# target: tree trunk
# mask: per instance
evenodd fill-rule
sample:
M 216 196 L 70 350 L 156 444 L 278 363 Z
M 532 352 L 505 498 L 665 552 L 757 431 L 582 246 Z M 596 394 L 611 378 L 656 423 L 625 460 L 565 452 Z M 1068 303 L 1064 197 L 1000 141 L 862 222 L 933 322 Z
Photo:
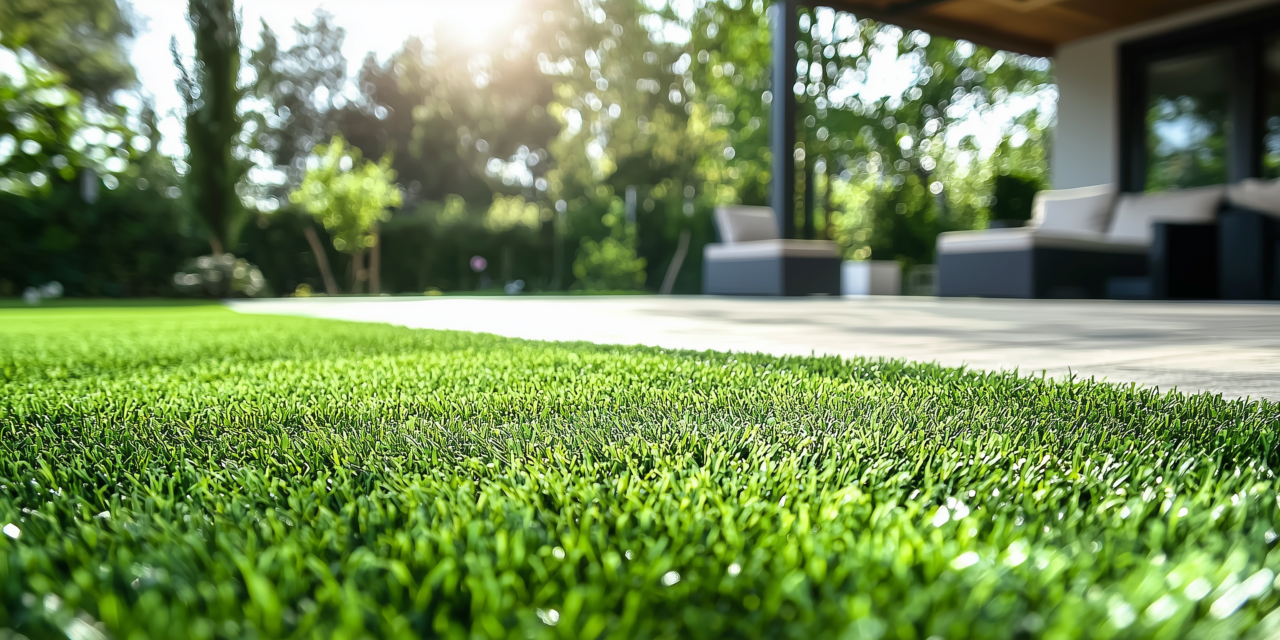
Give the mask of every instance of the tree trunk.
M 224 253 L 224 248 L 220 240 L 215 235 L 210 235 L 209 239 L 212 255 L 216 256 Z
M 331 270 L 327 259 L 327 255 L 312 224 L 308 221 L 304 227 L 304 233 L 313 252 L 324 283 L 327 295 L 334 296 L 339 295 L 339 290 Z
M 504 242 L 502 249 L 502 261 L 501 274 L 502 284 L 512 281 L 513 265 L 512 249 L 510 245 L 510 238 Z
M 829 240 L 835 240 L 834 227 L 832 222 L 833 214 L 833 210 L 831 205 L 832 199 L 832 194 L 833 172 L 828 164 L 828 170 L 824 176 L 824 185 L 822 201 L 823 209 L 823 238 Z
M 691 233 L 689 229 L 686 229 L 681 232 L 677 249 L 669 266 L 663 283 L 660 290 L 660 294 L 665 295 L 671 294 L 673 288 L 680 269 L 688 251 Z
M 380 230 L 375 226 L 373 230 L 375 243 L 371 250 L 370 257 L 369 276 L 370 292 L 376 295 L 381 293 L 380 272 L 380 265 L 381 243 Z
M 365 251 L 352 252 L 352 281 L 351 293 L 361 294 L 365 292 L 365 284 L 368 274 L 364 264 Z

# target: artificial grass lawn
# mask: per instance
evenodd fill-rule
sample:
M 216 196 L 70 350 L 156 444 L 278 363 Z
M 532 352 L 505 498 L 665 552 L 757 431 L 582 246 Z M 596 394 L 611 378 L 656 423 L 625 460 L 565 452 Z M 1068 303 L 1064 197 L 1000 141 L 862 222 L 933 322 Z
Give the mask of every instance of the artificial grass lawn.
M 1093 383 L 1061 383 L 893 362 L 752 356 L 548 343 L 307 319 L 241 316 L 216 308 L 0 310 L 0 626 L 32 638 L 386 637 L 529 638 L 673 637 L 870 638 L 1278 637 L 1278 406 L 1151 392 Z

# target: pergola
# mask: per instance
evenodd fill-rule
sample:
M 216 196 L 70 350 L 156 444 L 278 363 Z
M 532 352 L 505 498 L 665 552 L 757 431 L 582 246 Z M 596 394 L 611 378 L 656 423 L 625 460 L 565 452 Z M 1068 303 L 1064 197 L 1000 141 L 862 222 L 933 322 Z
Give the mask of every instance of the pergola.
M 1059 45 L 1080 39 L 1221 1 L 1217 0 L 824 0 L 776 0 L 772 6 L 774 100 L 771 119 L 771 139 L 773 186 L 770 198 L 784 238 L 795 238 L 795 191 L 796 99 L 790 89 L 796 81 L 798 57 L 795 46 L 798 37 L 797 10 L 800 6 L 824 6 L 911 29 L 920 29 L 939 36 L 968 40 L 980 45 L 1037 56 L 1052 56 Z

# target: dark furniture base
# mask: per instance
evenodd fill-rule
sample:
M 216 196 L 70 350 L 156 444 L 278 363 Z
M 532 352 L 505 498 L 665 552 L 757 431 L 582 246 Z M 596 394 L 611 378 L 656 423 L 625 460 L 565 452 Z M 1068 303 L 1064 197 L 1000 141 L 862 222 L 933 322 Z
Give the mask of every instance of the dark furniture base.
M 739 260 L 708 260 L 704 262 L 704 293 L 711 295 L 750 295 L 773 296 L 840 295 L 840 258 L 780 257 Z
M 1276 259 L 1280 251 L 1280 226 L 1275 218 L 1255 211 L 1237 208 L 1228 208 L 1221 213 L 1219 220 L 1218 245 L 1219 259 L 1219 291 L 1223 299 L 1238 300 L 1255 300 L 1280 299 L 1280 262 Z
M 1152 226 L 1153 238 L 1150 254 L 1150 264 L 1151 294 L 1154 299 L 1215 299 L 1219 297 L 1219 230 L 1217 224 L 1181 224 L 1159 223 Z
M 1113 278 L 1140 277 L 1147 275 L 1148 259 L 1147 255 L 1043 248 L 1016 251 L 938 254 L 938 295 L 945 297 L 1057 298 L 1105 298 L 1108 293 L 1108 281 Z

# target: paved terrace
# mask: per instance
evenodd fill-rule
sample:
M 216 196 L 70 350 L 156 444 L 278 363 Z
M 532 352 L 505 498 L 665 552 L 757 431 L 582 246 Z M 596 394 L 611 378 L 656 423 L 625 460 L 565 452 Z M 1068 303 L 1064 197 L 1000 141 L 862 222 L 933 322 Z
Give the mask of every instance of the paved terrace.
M 1075 375 L 1191 392 L 1208 391 L 1230 397 L 1280 400 L 1280 304 L 993 300 L 873 297 L 858 298 L 750 299 L 745 298 L 632 296 L 564 297 L 320 298 L 230 302 L 231 308 L 244 313 L 284 314 L 401 325 L 406 327 L 479 331 L 526 339 L 648 345 L 684 349 L 854 356 L 880 356 L 991 370 L 1017 370 L 1024 374 Z

